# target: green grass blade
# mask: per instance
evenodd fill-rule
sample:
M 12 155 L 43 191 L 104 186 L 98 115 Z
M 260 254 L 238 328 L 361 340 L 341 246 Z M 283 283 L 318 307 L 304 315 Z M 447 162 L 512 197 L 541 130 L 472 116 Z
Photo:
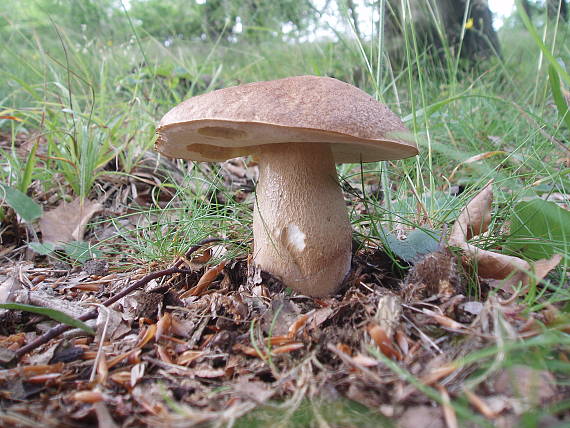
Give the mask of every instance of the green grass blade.
M 570 74 L 568 74 L 556 59 L 549 48 L 545 44 L 531 21 L 522 4 L 522 0 L 516 0 L 517 10 L 522 21 L 535 43 L 540 49 L 544 56 L 565 82 L 570 85 Z
M 23 175 L 18 186 L 18 188 L 21 192 L 25 194 L 31 184 L 34 170 L 36 163 L 36 153 L 38 146 L 37 141 L 33 146 L 28 156 Z
M 557 107 L 558 113 L 561 121 L 564 122 L 567 128 L 570 129 L 570 115 L 567 103 L 562 93 L 559 76 L 555 68 L 550 64 L 548 70 L 549 77 L 549 81 L 552 94 L 555 103 Z
M 0 309 L 19 310 L 46 316 L 54 320 L 72 327 L 81 329 L 89 334 L 94 335 L 95 333 L 93 329 L 83 322 L 72 317 L 58 310 L 17 303 L 8 303 L 4 304 L 0 304 Z

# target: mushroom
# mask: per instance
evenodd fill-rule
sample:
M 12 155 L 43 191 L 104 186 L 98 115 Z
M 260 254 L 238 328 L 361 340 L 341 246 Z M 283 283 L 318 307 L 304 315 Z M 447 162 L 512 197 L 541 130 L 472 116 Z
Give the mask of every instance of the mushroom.
M 418 154 L 415 142 L 399 118 L 384 105 L 356 87 L 332 78 L 311 76 L 298 76 L 271 81 L 251 83 L 218 90 L 188 99 L 171 110 L 162 118 L 157 129 L 156 149 L 166 156 L 201 161 L 219 161 L 252 154 L 259 159 L 259 179 L 257 185 L 253 221 L 255 264 L 280 279 L 287 286 L 306 295 L 321 296 L 334 292 L 343 281 L 351 266 L 351 229 L 342 192 L 338 183 L 335 164 L 399 159 Z

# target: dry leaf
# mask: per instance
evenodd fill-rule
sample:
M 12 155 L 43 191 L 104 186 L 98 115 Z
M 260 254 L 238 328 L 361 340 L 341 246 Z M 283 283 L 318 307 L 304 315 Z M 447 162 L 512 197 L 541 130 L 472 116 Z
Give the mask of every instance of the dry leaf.
M 188 350 L 183 352 L 179 357 L 178 355 L 177 362 L 175 362 L 179 365 L 190 365 L 191 363 L 199 358 L 204 355 L 204 351 Z
M 402 330 L 398 329 L 395 335 L 396 341 L 399 347 L 404 355 L 409 355 L 409 351 L 410 349 L 409 344 L 409 340 L 410 340 Z
M 104 207 L 98 202 L 85 199 L 82 202 L 80 198 L 77 198 L 70 203 L 62 201 L 55 209 L 45 212 L 40 220 L 40 227 L 43 243 L 50 243 L 59 246 L 62 244 L 74 241 L 81 241 L 84 235 L 86 226 L 93 215 L 100 211 Z
M 145 346 L 148 342 L 154 338 L 157 330 L 157 324 L 153 324 L 149 326 L 144 335 L 137 344 L 135 348 L 141 348 Z
M 465 332 L 468 330 L 468 327 L 444 315 L 441 315 L 431 310 L 424 308 L 422 312 L 431 317 L 438 323 L 445 328 L 456 331 Z
M 561 260 L 561 256 L 557 255 L 547 260 L 543 259 L 531 264 L 519 258 L 481 249 L 467 242 L 471 238 L 487 231 L 491 216 L 491 206 L 493 198 L 492 185 L 490 181 L 467 205 L 460 214 L 453 226 L 449 239 L 449 245 L 459 247 L 464 253 L 464 263 L 466 264 L 470 261 L 474 261 L 479 277 L 500 280 L 508 279 L 495 286 L 508 290 L 522 281 L 523 285 L 527 285 L 532 271 L 539 282 L 546 274 L 556 267 Z
M 119 337 L 120 335 L 125 334 L 125 329 L 119 329 L 123 323 L 123 320 L 120 312 L 110 308 L 102 308 L 105 310 L 100 310 L 96 322 L 97 334 L 95 338 L 96 343 L 104 342 L 108 340 L 113 340 Z M 106 337 L 102 337 L 104 333 Z
M 354 362 L 362 366 L 367 368 L 374 367 L 378 366 L 379 362 L 377 359 L 361 354 L 357 354 L 352 358 Z
M 490 408 L 488 404 L 484 400 L 474 393 L 468 389 L 464 389 L 464 393 L 473 407 L 474 407 L 484 416 L 489 419 L 493 419 L 498 416 L 498 412 L 497 412 Z
M 146 367 L 145 363 L 138 363 L 133 366 L 131 370 L 130 387 L 134 388 L 144 376 Z
M 491 206 L 493 198 L 492 183 L 490 182 L 472 199 L 462 211 L 453 226 L 451 232 L 449 239 L 449 244 L 458 247 L 463 248 L 467 240 L 472 238 L 487 231 L 491 220 Z
M 383 354 L 389 358 L 392 358 L 398 360 L 402 360 L 402 355 L 398 349 L 393 346 L 392 341 L 388 336 L 383 328 L 375 324 L 370 324 L 368 327 L 368 332 Z
M 26 382 L 34 384 L 41 384 L 50 382 L 61 377 L 63 373 L 49 373 L 47 374 L 33 376 L 27 379 Z
M 160 360 L 165 362 L 169 364 L 173 364 L 174 362 L 170 356 L 168 348 L 165 347 L 161 345 L 157 345 L 156 347 L 157 353 L 160 358 Z
M 226 264 L 226 261 L 222 261 L 221 263 L 216 266 L 209 269 L 203 274 L 196 286 L 189 290 L 183 293 L 178 297 L 185 298 L 191 296 L 198 296 L 202 294 L 211 284 L 222 271 Z
M 395 329 L 398 326 L 402 312 L 401 299 L 400 297 L 393 294 L 386 294 L 378 299 L 377 311 L 374 317 L 378 325 L 384 329 L 388 337 L 392 337 Z
M 448 392 L 443 386 L 439 385 L 437 387 L 441 395 L 443 412 L 445 421 L 448 428 L 458 428 L 458 424 L 456 415 L 454 409 L 451 405 L 450 400 L 451 402 Z
M 441 379 L 449 375 L 454 372 L 457 368 L 454 363 L 450 363 L 433 369 L 427 374 L 422 376 L 421 381 L 427 385 L 431 385 L 437 382 Z
M 217 378 L 225 376 L 226 372 L 226 370 L 222 368 L 220 369 L 213 369 L 206 368 L 202 369 L 197 369 L 194 373 L 196 377 L 205 378 Z
M 76 392 L 71 396 L 71 400 L 83 403 L 87 403 L 91 404 L 97 402 L 103 401 L 104 397 L 102 393 L 98 391 L 87 390 L 85 391 L 80 391 Z
M 304 347 L 304 344 L 300 342 L 296 342 L 278 347 L 277 347 L 271 350 L 271 355 L 276 355 L 285 353 L 289 353 L 300 349 Z
M 295 336 L 298 332 L 307 322 L 309 318 L 310 313 L 306 313 L 298 317 L 290 326 L 288 330 L 288 336 L 291 338 L 295 337 Z
M 101 354 L 97 363 L 97 383 L 104 385 L 106 384 L 109 372 L 109 367 L 108 367 L 106 358 L 104 353 L 101 353 Z
M 170 328 L 172 324 L 172 318 L 170 313 L 169 312 L 165 312 L 160 318 L 157 324 L 157 330 L 155 339 L 157 342 L 161 339 L 163 335 L 168 335 L 170 332 Z

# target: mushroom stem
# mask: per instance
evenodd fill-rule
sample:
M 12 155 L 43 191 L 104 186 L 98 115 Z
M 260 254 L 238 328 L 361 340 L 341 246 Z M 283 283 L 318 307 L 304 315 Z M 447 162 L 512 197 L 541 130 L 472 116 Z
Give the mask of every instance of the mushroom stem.
M 307 295 L 322 296 L 335 291 L 344 279 L 350 268 L 351 258 L 351 227 L 347 214 L 344 199 L 338 183 L 335 165 L 330 145 L 322 143 L 291 143 L 287 144 L 272 144 L 261 146 L 259 152 L 259 179 L 256 189 L 256 200 L 253 220 L 254 242 L 254 262 L 264 270 L 281 279 L 285 285 Z

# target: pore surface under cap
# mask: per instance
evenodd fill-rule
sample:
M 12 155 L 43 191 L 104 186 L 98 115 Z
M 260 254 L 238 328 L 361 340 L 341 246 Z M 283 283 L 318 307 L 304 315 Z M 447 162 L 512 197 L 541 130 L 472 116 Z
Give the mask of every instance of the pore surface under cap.
M 365 162 L 405 158 L 418 153 L 414 140 L 399 118 L 384 105 L 356 87 L 332 78 L 311 76 L 298 76 L 273 81 L 259 82 L 226 88 L 190 98 L 168 112 L 162 119 L 157 129 L 158 137 L 156 145 L 158 150 L 167 156 L 202 161 L 219 161 L 254 153 L 267 144 L 297 142 L 308 143 L 331 143 L 335 162 Z

